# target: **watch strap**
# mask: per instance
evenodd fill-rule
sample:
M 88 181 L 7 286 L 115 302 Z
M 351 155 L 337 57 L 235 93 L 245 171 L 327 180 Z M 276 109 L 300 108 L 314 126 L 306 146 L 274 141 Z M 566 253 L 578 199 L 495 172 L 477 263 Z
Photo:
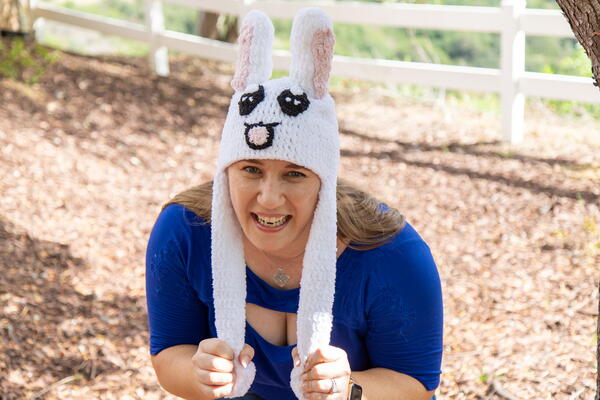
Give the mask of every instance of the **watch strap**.
M 350 375 L 349 380 L 348 400 L 361 400 L 362 398 L 362 388 Z

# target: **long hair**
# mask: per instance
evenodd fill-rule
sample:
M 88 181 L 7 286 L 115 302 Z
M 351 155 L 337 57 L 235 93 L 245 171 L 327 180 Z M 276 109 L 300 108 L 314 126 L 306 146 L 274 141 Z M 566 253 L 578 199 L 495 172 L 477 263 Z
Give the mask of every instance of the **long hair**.
M 381 202 L 342 178 L 338 178 L 336 190 L 337 206 L 337 236 L 349 247 L 356 250 L 370 250 L 385 244 L 405 227 L 405 217 L 397 210 L 390 207 L 386 209 L 380 208 Z M 162 206 L 161 210 L 171 204 L 179 204 L 187 208 L 203 219 L 209 225 L 211 221 L 212 189 L 213 181 L 208 182 L 192 187 L 177 194 Z

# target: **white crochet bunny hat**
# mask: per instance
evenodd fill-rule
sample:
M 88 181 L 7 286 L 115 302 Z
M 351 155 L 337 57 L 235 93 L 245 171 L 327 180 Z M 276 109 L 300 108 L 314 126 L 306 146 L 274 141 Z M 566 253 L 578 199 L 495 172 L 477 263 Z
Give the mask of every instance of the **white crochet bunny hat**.
M 256 373 L 254 362 L 244 369 L 237 358 L 244 345 L 245 333 L 246 269 L 244 257 L 242 232 L 231 204 L 226 169 L 232 163 L 245 159 L 272 159 L 288 161 L 308 168 L 319 176 L 321 183 L 320 190 L 304 255 L 297 323 L 298 350 L 302 364 L 292 370 L 290 383 L 295 395 L 302 400 L 300 377 L 308 355 L 321 346 L 329 344 L 332 322 L 332 310 L 335 288 L 336 248 L 336 184 L 340 150 L 334 100 L 327 92 L 334 42 L 331 20 L 323 11 L 317 8 L 305 8 L 298 13 L 293 22 L 291 37 L 292 62 L 289 77 L 269 80 L 272 70 L 271 54 L 274 31 L 272 23 L 264 13 L 254 10 L 248 13 L 240 30 L 238 63 L 232 83 L 234 91 L 223 130 L 213 187 L 211 224 L 213 289 L 217 335 L 233 348 L 236 379 L 233 390 L 229 397 L 243 396 L 250 388 Z

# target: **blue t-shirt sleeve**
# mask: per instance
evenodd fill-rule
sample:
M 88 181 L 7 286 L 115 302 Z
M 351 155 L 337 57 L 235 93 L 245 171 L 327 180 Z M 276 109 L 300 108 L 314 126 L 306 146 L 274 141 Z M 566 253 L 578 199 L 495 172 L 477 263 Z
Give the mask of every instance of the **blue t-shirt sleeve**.
M 161 212 L 156 221 L 151 232 L 146 252 L 146 290 L 149 328 L 150 332 L 150 353 L 156 356 L 161 350 L 175 345 L 186 344 L 197 344 L 205 338 L 209 337 L 208 325 L 207 308 L 198 298 L 190 282 L 189 275 L 189 264 L 191 247 L 191 228 L 186 221 L 186 210 L 183 206 L 175 204 L 168 206 Z
M 440 281 L 436 265 L 427 244 L 421 240 L 410 240 L 382 251 L 375 275 L 370 285 L 367 306 L 368 329 L 366 339 L 369 356 L 374 366 L 391 369 L 410 376 L 421 382 L 427 390 L 433 390 L 439 385 L 440 379 L 443 344 L 443 307 Z

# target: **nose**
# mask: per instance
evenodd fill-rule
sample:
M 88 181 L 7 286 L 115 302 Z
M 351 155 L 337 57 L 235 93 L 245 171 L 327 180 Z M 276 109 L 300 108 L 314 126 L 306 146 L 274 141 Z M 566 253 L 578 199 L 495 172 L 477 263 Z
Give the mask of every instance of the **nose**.
M 257 199 L 258 203 L 267 210 L 275 210 L 279 207 L 285 203 L 285 199 L 282 186 L 278 179 L 274 177 L 267 176 L 261 180 L 260 190 Z

